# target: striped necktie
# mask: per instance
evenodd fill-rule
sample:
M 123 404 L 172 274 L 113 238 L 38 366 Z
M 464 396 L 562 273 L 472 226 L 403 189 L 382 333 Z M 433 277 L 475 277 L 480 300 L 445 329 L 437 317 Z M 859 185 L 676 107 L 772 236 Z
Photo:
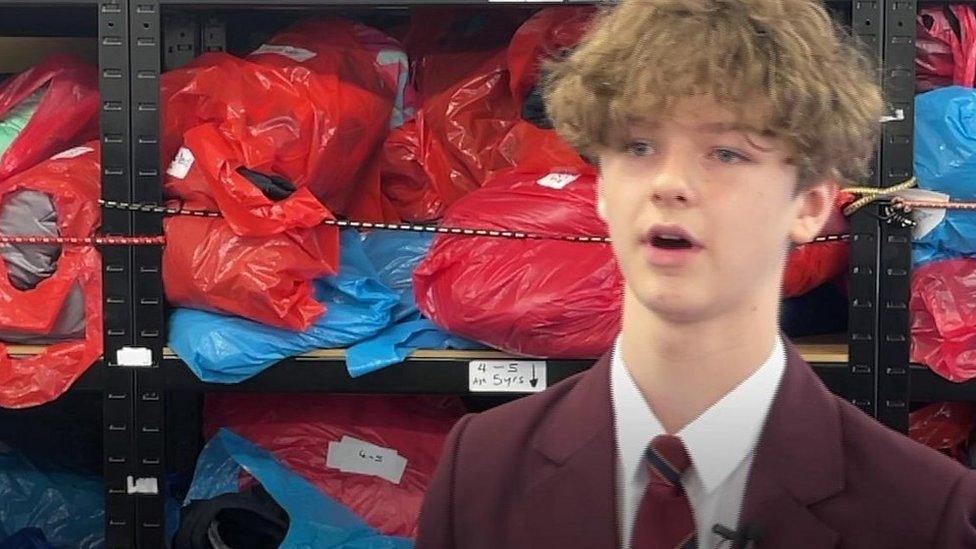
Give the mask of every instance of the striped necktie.
M 691 463 L 682 439 L 672 435 L 659 435 L 653 439 L 646 452 L 646 462 L 649 473 L 649 483 L 639 506 L 632 537 L 632 549 L 697 549 L 697 544 L 695 525 L 691 507 L 681 483 L 681 476 Z

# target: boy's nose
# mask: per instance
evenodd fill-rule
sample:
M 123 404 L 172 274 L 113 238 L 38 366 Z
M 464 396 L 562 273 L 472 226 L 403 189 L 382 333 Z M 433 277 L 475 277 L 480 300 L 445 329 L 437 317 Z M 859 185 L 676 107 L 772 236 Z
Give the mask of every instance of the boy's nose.
M 661 172 L 653 179 L 650 190 L 650 198 L 652 202 L 661 205 L 680 206 L 689 204 L 693 200 L 694 196 L 693 191 L 684 175 L 672 172 Z

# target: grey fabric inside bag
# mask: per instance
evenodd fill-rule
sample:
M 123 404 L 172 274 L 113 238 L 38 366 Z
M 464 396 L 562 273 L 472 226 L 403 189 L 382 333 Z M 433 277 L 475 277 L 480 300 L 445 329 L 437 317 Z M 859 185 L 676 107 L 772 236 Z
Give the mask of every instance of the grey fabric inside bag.
M 50 197 L 42 192 L 31 190 L 21 190 L 4 196 L 0 205 L 0 234 L 15 236 L 58 236 L 57 213 Z M 34 288 L 41 282 L 54 274 L 62 251 L 60 245 L 34 244 L 0 245 L 0 256 L 5 263 L 11 284 L 19 290 L 26 291 Z M 85 333 L 85 314 L 84 299 L 80 285 L 75 284 L 69 293 L 51 333 L 42 335 L 19 332 L 0 325 L 0 341 L 27 344 L 49 344 L 71 339 L 83 338 Z

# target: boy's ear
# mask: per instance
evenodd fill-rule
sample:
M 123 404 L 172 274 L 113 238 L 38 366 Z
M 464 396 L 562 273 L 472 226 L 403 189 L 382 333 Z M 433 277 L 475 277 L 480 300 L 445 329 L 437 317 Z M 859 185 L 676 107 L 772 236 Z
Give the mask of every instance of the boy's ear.
M 838 183 L 832 179 L 824 179 L 799 191 L 795 197 L 796 205 L 796 214 L 793 220 L 789 234 L 792 243 L 797 245 L 812 241 L 818 235 L 833 212 L 839 188 Z

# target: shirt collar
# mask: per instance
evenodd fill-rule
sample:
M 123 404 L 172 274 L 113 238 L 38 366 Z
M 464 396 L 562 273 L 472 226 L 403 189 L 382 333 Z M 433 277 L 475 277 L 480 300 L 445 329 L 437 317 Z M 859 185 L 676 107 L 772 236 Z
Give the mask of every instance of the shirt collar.
M 715 490 L 754 450 L 786 366 L 785 348 L 780 337 L 777 337 L 772 351 L 766 361 L 749 377 L 728 393 L 677 434 L 685 444 L 695 470 L 701 479 L 707 492 Z M 623 473 L 628 480 L 635 478 L 649 443 L 656 436 L 666 432 L 641 394 L 619 354 L 619 340 L 613 351 L 611 366 L 611 389 L 617 444 Z

